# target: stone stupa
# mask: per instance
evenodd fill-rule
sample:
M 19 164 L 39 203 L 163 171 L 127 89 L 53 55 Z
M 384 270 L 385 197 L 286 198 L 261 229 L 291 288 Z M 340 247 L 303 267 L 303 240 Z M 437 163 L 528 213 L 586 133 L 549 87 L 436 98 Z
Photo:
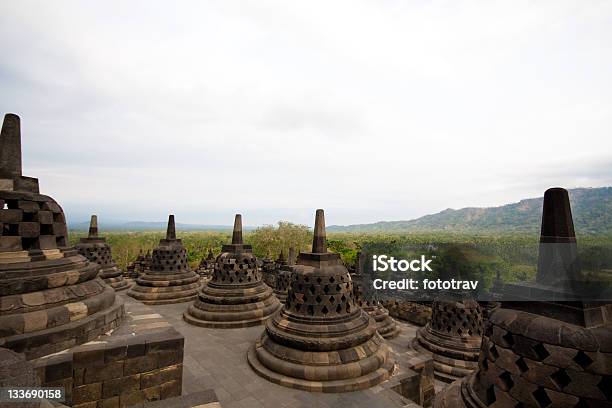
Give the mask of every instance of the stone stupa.
M 492 311 L 485 329 L 477 371 L 464 379 L 455 382 L 436 396 L 434 407 L 575 407 L 612 407 L 612 303 L 585 291 L 594 285 L 581 275 L 577 255 L 576 241 L 568 194 L 565 189 L 555 188 L 546 191 L 544 198 L 538 270 L 535 282 L 504 284 L 502 306 Z M 598 289 L 610 289 L 610 284 L 597 284 Z
M 89 341 L 118 326 L 124 316 L 123 302 L 115 295 L 115 291 L 98 276 L 101 267 L 81 256 L 75 248 L 68 246 L 66 221 L 62 208 L 51 197 L 39 194 L 38 179 L 22 176 L 20 120 L 16 114 L 6 114 L 0 136 L 0 346 L 25 354 L 28 360 L 63 350 Z
M 277 261 L 277 269 L 275 273 L 274 282 L 274 293 L 281 303 L 285 304 L 288 288 L 291 282 L 293 270 L 293 266 L 289 264 L 290 260 L 289 259 L 285 260 L 283 251 L 282 250 Z M 293 248 L 290 248 L 289 253 L 291 254 Z
M 251 326 L 262 324 L 280 307 L 280 303 L 271 290 L 262 280 L 262 272 L 258 269 L 256 257 L 253 255 L 251 246 L 243 244 L 241 214 L 236 214 L 235 219 L 231 245 L 223 245 L 221 254 L 217 257 L 212 278 L 205 284 L 200 292 L 196 301 L 183 314 L 184 320 L 191 324 L 204 327 L 223 328 L 235 328 Z
M 214 269 L 215 259 L 211 249 L 209 249 L 208 254 L 205 258 L 202 258 L 198 267 L 197 271 L 200 276 L 207 279 L 211 277 Z
M 191 270 L 188 264 L 186 252 L 181 240 L 176 238 L 174 214 L 169 216 L 166 238 L 160 240 L 158 247 L 153 250 L 150 267 L 144 273 L 136 279 L 136 283 L 127 294 L 147 305 L 178 303 L 190 301 L 196 297 L 200 286 L 198 274 Z
M 99 276 L 109 285 L 117 291 L 125 290 L 129 288 L 129 283 L 123 278 L 123 272 L 117 266 L 112 257 L 110 246 L 106 242 L 105 238 L 98 236 L 97 216 L 92 214 L 87 238 L 81 238 L 76 247 L 80 254 L 86 257 L 87 259 L 100 265 L 101 269 Z
M 458 299 L 454 300 L 447 294 L 444 299 L 434 301 L 432 305 L 432 318 L 424 327 L 418 330 L 412 345 L 415 350 L 429 352 L 433 355 L 434 363 L 434 375 L 439 379 L 446 382 L 450 382 L 470 374 L 477 368 L 483 330 L 483 315 L 480 305 L 475 300 L 467 299 Z
M 391 339 L 399 335 L 400 330 L 395 320 L 389 315 L 389 311 L 383 306 L 379 300 L 371 296 L 365 296 L 359 283 L 353 279 L 354 291 L 355 300 L 359 307 L 368 313 L 375 321 L 377 325 L 377 332 L 385 339 Z
M 268 320 L 261 338 L 248 350 L 248 361 L 255 372 L 267 380 L 288 387 L 317 392 L 345 392 L 369 388 L 389 378 L 394 369 L 394 363 L 390 355 L 390 351 L 383 338 L 378 334 L 375 321 L 357 305 L 353 297 L 352 281 L 338 254 L 327 252 L 324 215 L 323 210 L 317 210 L 315 224 L 312 253 L 300 253 L 296 264 L 285 304 L 281 310 Z

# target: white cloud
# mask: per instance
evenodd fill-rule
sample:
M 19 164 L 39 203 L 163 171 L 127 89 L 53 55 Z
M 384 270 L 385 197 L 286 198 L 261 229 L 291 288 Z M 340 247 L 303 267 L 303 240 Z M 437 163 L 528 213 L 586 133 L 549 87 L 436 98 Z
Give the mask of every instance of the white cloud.
M 3 4 L 0 16 L 0 44 L 4 57 L 0 63 L 0 110 L 22 115 L 25 174 L 40 177 L 43 191 L 54 196 L 72 215 L 96 211 L 103 217 L 162 220 L 172 210 L 180 222 L 230 223 L 233 212 L 242 211 L 247 224 L 271 223 L 283 218 L 311 224 L 314 208 L 328 208 L 328 222 L 338 224 L 409 218 L 451 207 L 497 205 L 542 193 L 547 183 L 568 187 L 610 185 L 612 102 L 612 24 L 612 4 L 604 1 L 527 2 L 444 1 L 236 2 L 131 2 L 24 1 Z

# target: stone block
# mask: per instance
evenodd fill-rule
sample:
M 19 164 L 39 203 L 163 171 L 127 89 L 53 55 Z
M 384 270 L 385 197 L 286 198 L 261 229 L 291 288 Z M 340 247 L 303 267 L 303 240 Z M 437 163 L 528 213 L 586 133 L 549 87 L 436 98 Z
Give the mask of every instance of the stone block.
M 103 399 L 98 402 L 98 404 L 97 408 L 119 408 L 120 404 L 119 405 L 120 398 L 117 396 L 109 398 Z
M 18 233 L 21 237 L 26 238 L 37 238 L 40 234 L 40 224 L 36 222 L 20 222 L 18 225 Z
M 0 250 L 5 251 L 21 251 L 22 249 L 21 237 L 17 236 L 8 236 L 4 235 L 0 237 Z
M 140 390 L 124 394 L 119 396 L 119 406 L 123 408 L 124 407 L 129 407 L 134 405 L 141 404 L 144 400 L 144 393 Z
M 106 381 L 114 378 L 118 378 L 123 376 L 124 361 L 115 361 L 106 363 L 102 366 L 97 366 L 87 367 L 85 371 L 84 383 L 86 384 Z
M 134 374 L 136 375 L 127 376 L 108 380 L 103 383 L 102 397 L 107 398 L 133 392 L 139 390 L 141 387 L 141 374 Z
M 124 375 L 130 375 L 147 372 L 157 369 L 157 361 L 154 354 L 152 355 L 148 355 L 127 359 L 125 360 L 124 371 Z
M 19 209 L 2 209 L 0 212 L 0 222 L 10 224 L 16 224 L 22 221 L 23 217 L 23 211 Z
M 160 398 L 163 399 L 175 397 L 180 396 L 182 389 L 182 385 L 181 381 L 174 380 L 169 382 L 161 384 L 160 389 Z
M 92 384 L 87 384 L 79 386 L 73 388 L 73 397 L 72 401 L 74 405 L 92 401 L 96 401 L 100 399 L 102 394 L 102 383 L 94 383 Z

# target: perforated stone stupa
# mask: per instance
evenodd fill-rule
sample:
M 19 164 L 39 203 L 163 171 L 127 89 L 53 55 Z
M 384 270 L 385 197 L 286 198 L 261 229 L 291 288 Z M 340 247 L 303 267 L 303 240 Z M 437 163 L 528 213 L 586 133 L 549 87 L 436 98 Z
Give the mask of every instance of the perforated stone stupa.
M 252 247 L 243 243 L 241 214 L 237 214 L 235 218 L 232 240 L 231 244 L 222 246 L 222 253 L 217 257 L 212 279 L 206 283 L 200 292 L 198 298 L 183 315 L 185 321 L 198 326 L 220 328 L 232 328 L 252 326 L 262 324 L 279 308 L 280 304 L 269 287 L 262 280 L 262 272 L 258 269 L 256 258 L 252 253 Z
M 215 259 L 214 255 L 210 249 L 206 257 L 201 259 L 199 266 L 197 271 L 200 276 L 207 279 L 211 277 L 214 269 Z
M 570 302 L 542 301 L 508 301 L 504 299 L 501 308 L 495 309 L 491 314 L 484 334 L 478 368 L 476 372 L 460 381 L 455 382 L 435 398 L 434 407 L 482 407 L 486 406 L 505 407 L 612 407 L 612 338 L 611 303 L 581 299 Z M 543 244 L 554 244 L 545 254 L 540 253 L 536 283 L 512 284 L 508 292 L 514 296 L 522 290 L 527 300 L 537 287 L 540 293 L 565 293 L 567 288 L 560 284 L 568 279 L 581 280 L 577 265 L 574 229 L 567 191 L 557 188 L 547 190 L 544 199 L 540 252 Z
M 169 216 L 166 238 L 161 240 L 158 247 L 153 250 L 150 268 L 142 275 L 136 279 L 136 283 L 128 293 L 128 295 L 149 305 L 187 302 L 193 300 L 201 286 L 198 274 L 191 270 L 188 264 L 186 252 L 181 240 L 176 238 L 174 214 Z
M 285 303 L 289 286 L 291 282 L 293 270 L 293 266 L 289 264 L 289 262 L 285 260 L 283 251 L 282 250 L 277 261 L 277 268 L 275 273 L 274 282 L 274 293 L 281 303 Z M 290 253 L 291 255 L 291 248 Z
M 123 276 L 123 272 L 118 268 L 112 257 L 111 248 L 106 242 L 105 238 L 98 236 L 97 216 L 92 214 L 89 228 L 88 237 L 79 239 L 81 240 L 76 246 L 78 252 L 92 262 L 98 263 L 101 267 L 99 275 L 107 284 L 117 291 L 129 289 L 129 285 Z
M 100 266 L 87 260 L 74 247 L 68 247 L 66 222 L 62 208 L 51 197 L 39 194 L 38 179 L 22 176 L 20 120 L 16 114 L 6 114 L 0 136 L 0 346 L 24 353 L 30 359 L 59 351 L 94 339 L 103 333 L 117 326 L 124 316 L 123 303 L 117 298 L 113 289 L 104 283 L 98 275 Z
M 266 326 L 261 338 L 248 352 L 249 365 L 262 377 L 277 384 L 298 389 L 321 392 L 343 392 L 369 388 L 389 378 L 395 366 L 384 339 L 377 333 L 375 321 L 357 305 L 353 297 L 352 281 L 338 254 L 327 252 L 323 210 L 317 210 L 312 252 L 299 254 L 285 304 L 282 309 L 266 322 Z
M 445 299 L 432 302 L 432 318 L 423 328 L 419 329 L 413 343 L 413 347 L 419 351 L 427 351 L 433 353 L 434 363 L 434 373 L 437 378 L 448 383 L 470 374 L 477 368 L 483 330 L 483 314 L 478 302 L 471 300 L 457 300 Z

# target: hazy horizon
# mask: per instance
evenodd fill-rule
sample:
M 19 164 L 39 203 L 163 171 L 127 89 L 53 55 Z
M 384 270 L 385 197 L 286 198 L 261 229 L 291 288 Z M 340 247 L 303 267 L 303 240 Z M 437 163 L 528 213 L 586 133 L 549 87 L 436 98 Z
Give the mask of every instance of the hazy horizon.
M 545 189 L 612 186 L 612 23 L 612 3 L 600 1 L 527 2 L 438 2 L 356 1 L 292 3 L 272 1 L 250 3 L 225 1 L 168 3 L 156 1 L 86 3 L 62 0 L 51 2 L 4 2 L 0 16 L 0 43 L 5 57 L 0 62 L 0 113 L 14 112 L 21 116 L 24 175 L 40 178 L 41 192 L 58 200 L 70 220 L 86 220 L 94 212 L 103 220 L 164 221 L 173 212 L 178 223 L 231 225 L 234 213 L 243 213 L 245 226 L 273 224 L 282 219 L 311 226 L 316 208 L 325 208 L 327 225 L 365 224 L 384 220 L 409 220 L 450 208 L 498 206 L 542 195 Z

